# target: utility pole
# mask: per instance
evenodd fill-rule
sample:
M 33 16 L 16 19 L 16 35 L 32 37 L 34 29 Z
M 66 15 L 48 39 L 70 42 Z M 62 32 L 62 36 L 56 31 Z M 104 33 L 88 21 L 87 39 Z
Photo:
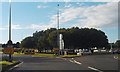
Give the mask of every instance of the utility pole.
M 9 22 L 9 39 L 7 43 L 7 46 L 8 48 L 12 48 L 14 46 L 12 46 L 11 33 L 11 0 L 10 1 L 10 9 Z M 12 58 L 10 53 L 9 55 L 9 61 L 11 62 L 12 61 L 11 58 Z
M 11 0 L 10 1 L 10 11 L 9 22 L 9 40 L 11 40 Z
M 57 16 L 57 46 L 59 49 L 59 5 L 58 3 L 58 7 Z
M 61 49 L 58 47 L 60 46 L 59 43 L 59 3 L 57 6 L 58 10 L 57 8 L 58 12 L 57 10 L 57 48 Z M 60 50 L 59 49 L 59 51 L 60 51 Z M 59 53 L 60 55 L 60 52 Z

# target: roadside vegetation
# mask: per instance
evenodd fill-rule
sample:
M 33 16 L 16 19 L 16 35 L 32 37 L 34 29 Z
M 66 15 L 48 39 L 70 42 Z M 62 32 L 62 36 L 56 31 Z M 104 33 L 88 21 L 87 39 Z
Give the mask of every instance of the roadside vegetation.
M 3 57 L 1 62 L 0 63 L 0 67 L 1 65 L 0 70 L 5 71 L 3 70 L 7 70 L 11 67 L 13 67 L 11 66 L 19 62 L 18 60 L 13 59 L 12 62 L 9 62 L 7 58 L 5 57 Z
M 15 49 L 16 47 L 14 55 L 24 55 L 24 50 L 27 49 L 34 49 L 38 50 L 38 53 L 34 54 L 36 55 L 47 56 L 45 54 L 46 54 L 49 56 L 53 56 L 48 54 L 47 53 L 49 52 L 47 51 L 51 51 L 51 54 L 54 48 L 58 48 L 57 41 L 57 31 L 58 31 L 60 32 L 58 33 L 63 35 L 64 46 L 64 49 L 69 50 L 74 50 L 85 49 L 92 50 L 94 48 L 101 49 L 105 48 L 103 49 L 110 50 L 112 45 L 112 48 L 120 48 L 120 40 L 118 40 L 114 43 L 108 43 L 108 39 L 106 35 L 103 31 L 95 29 L 96 28 L 85 28 L 74 27 L 70 28 L 66 28 L 68 29 L 62 28 L 58 30 L 55 28 L 51 28 L 46 30 L 38 31 L 37 31 L 31 36 L 25 38 L 19 43 L 20 42 L 16 42 L 13 46 Z M 3 44 L 2 47 L 5 48 L 7 47 L 7 44 Z M 21 52 L 22 50 L 23 52 Z M 44 55 L 43 53 L 45 53 Z M 17 52 L 19 53 L 16 53 Z
M 64 56 L 66 55 L 61 55 L 57 56 L 53 54 L 40 53 L 31 54 L 27 54 L 14 52 L 13 56 L 14 55 L 28 55 L 41 57 L 76 57 L 78 55 L 68 55 Z
M 64 28 L 59 29 L 59 34 L 62 34 L 63 36 L 64 43 L 65 45 L 64 44 L 65 49 L 70 49 L 85 48 L 89 48 L 87 49 L 94 47 L 102 48 L 103 47 L 107 47 L 107 48 L 109 47 L 108 42 L 108 41 L 107 37 L 103 31 L 92 28 L 81 28 L 81 29 L 77 27 L 73 27 L 71 28 L 66 29 Z M 50 28 L 52 29 L 48 29 L 44 31 L 38 31 L 40 32 L 36 31 L 37 32 L 33 33 L 33 36 L 27 37 L 21 41 L 21 48 L 27 48 L 38 49 L 40 53 L 43 50 L 52 50 L 53 48 L 57 48 L 57 29 L 55 28 Z

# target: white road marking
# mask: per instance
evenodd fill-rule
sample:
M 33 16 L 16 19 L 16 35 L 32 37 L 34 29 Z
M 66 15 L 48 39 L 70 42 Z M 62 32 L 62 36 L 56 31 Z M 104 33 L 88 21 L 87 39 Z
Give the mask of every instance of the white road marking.
M 11 70 L 17 67 L 22 64 L 24 63 L 22 61 L 21 63 L 16 65 L 9 69 L 10 70 Z
M 118 57 L 116 56 L 114 56 L 114 59 L 118 59 Z
M 78 62 L 78 61 L 74 60 L 74 58 L 72 58 L 72 60 L 69 60 L 70 62 L 74 62 L 74 63 L 79 64 L 81 65 L 82 63 Z M 102 72 L 104 71 L 98 70 L 98 69 L 88 66 L 89 69 L 91 69 L 91 70 L 95 70 L 95 71 Z M 72 60 L 73 60 L 73 61 Z
M 75 61 L 69 60 L 70 62 L 74 62 Z
M 77 62 L 75 59 L 74 61 L 74 62 L 81 65 L 83 63 Z
M 102 71 L 101 71 L 95 68 L 88 66 L 88 68 L 99 72 L 104 72 Z

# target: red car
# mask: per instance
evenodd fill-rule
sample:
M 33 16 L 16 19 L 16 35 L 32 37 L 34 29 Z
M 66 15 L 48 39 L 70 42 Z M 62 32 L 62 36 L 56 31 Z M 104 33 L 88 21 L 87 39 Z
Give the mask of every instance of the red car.
M 120 48 L 118 48 L 114 50 L 113 53 L 114 54 L 120 54 Z

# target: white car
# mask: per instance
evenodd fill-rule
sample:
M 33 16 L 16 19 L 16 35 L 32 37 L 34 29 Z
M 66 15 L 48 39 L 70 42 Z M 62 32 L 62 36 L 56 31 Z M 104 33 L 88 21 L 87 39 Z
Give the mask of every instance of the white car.
M 82 50 L 82 55 L 88 55 L 92 54 L 91 50 Z

